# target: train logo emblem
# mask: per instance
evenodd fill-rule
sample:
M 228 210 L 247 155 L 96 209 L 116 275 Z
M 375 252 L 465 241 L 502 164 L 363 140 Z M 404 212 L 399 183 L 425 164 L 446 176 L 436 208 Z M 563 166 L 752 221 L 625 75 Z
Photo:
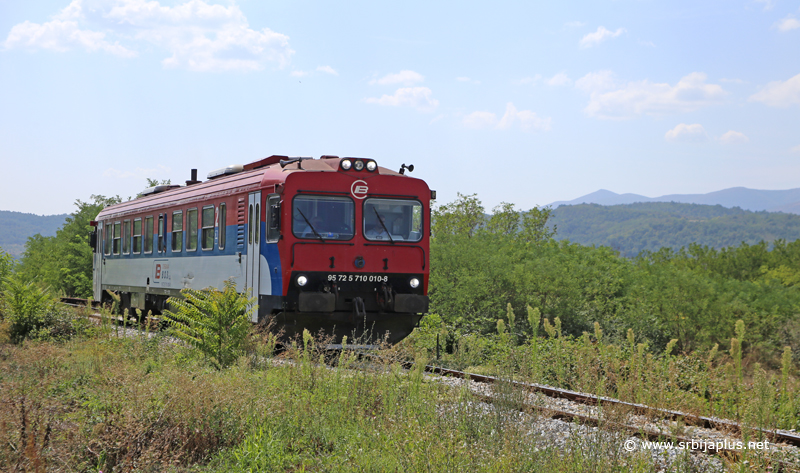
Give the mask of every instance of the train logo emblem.
M 351 186 L 351 193 L 355 198 L 360 199 L 364 199 L 368 192 L 368 186 L 366 182 L 362 180 L 356 180 Z
M 169 264 L 164 262 L 154 262 L 154 284 L 158 284 L 162 281 L 170 281 Z

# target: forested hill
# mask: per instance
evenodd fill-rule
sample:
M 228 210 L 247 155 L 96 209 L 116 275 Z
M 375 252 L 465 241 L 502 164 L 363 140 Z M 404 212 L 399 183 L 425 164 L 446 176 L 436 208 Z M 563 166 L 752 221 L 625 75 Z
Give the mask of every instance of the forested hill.
M 44 236 L 54 236 L 56 232 L 64 223 L 68 215 L 66 214 L 42 216 L 33 214 L 10 211 L 0 210 L 0 248 L 7 252 L 16 258 L 20 258 L 23 252 L 27 238 L 38 233 Z
M 694 243 L 719 248 L 739 245 L 743 242 L 753 244 L 763 240 L 769 242 L 778 239 L 793 241 L 800 238 L 800 215 L 761 211 L 755 212 L 713 205 L 651 202 L 608 206 L 595 204 L 563 205 L 553 210 L 552 224 L 557 226 L 556 238 L 586 245 L 607 246 L 619 251 L 624 256 L 632 257 L 644 250 L 656 251 L 664 246 L 675 249 Z

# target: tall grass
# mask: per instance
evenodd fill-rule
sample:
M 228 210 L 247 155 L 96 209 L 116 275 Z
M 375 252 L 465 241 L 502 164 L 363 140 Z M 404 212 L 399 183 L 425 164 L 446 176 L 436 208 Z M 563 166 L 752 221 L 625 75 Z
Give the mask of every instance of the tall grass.
M 746 333 L 743 321 L 736 322 L 730 353 L 720 353 L 716 345 L 707 353 L 697 352 L 682 354 L 673 353 L 676 340 L 671 341 L 662 353 L 653 353 L 645 343 L 637 343 L 634 331 L 628 329 L 626 339 L 615 342 L 604 339 L 602 329 L 597 323 L 593 334 L 585 332 L 581 337 L 574 338 L 560 334 L 558 319 L 553 322 L 543 318 L 544 337 L 532 336 L 517 344 L 509 343 L 512 338 L 504 324 L 495 337 L 468 335 L 459 337 L 437 363 L 444 366 L 485 374 L 506 373 L 511 369 L 514 376 L 527 381 L 606 396 L 667 409 L 677 409 L 691 414 L 713 416 L 741 421 L 750 426 L 765 429 L 800 429 L 800 381 L 795 373 L 791 350 L 788 346 L 780 356 L 780 371 L 768 369 L 756 363 L 748 366 L 741 349 Z M 435 334 L 447 336 L 445 327 L 434 317 L 431 322 L 424 324 L 395 349 L 411 353 L 421 350 L 431 353 L 430 340 Z M 533 327 L 539 327 L 537 314 L 531 309 L 528 318 Z

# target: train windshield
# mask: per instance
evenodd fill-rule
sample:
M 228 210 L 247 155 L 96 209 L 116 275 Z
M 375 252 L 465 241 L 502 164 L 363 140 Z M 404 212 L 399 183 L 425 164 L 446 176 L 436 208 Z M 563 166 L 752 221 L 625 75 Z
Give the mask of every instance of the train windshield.
M 330 240 L 349 240 L 354 236 L 355 208 L 353 201 L 349 197 L 300 195 L 293 199 L 292 229 L 295 237 L 307 239 Z
M 410 200 L 367 198 L 364 204 L 364 234 L 366 239 L 376 241 L 407 241 L 416 242 L 422 240 L 422 204 L 418 201 Z

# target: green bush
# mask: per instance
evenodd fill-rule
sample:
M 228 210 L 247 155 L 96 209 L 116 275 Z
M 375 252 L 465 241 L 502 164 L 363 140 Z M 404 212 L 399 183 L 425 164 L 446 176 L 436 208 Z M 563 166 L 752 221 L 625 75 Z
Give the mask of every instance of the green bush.
M 169 305 L 176 311 L 165 311 L 166 318 L 171 327 L 171 334 L 187 343 L 203 354 L 215 369 L 219 370 L 230 366 L 243 354 L 249 331 L 251 315 L 257 309 L 246 296 L 237 293 L 234 282 L 227 281 L 223 292 L 213 288 L 202 290 L 185 289 L 181 291 L 184 298 L 169 298 Z
M 8 276 L 3 281 L 2 314 L 10 342 L 17 344 L 21 343 L 26 339 L 41 340 L 61 340 L 68 339 L 76 333 L 71 314 L 65 309 L 58 307 L 57 301 L 48 290 L 40 287 L 33 282 L 24 283 L 18 276 Z

